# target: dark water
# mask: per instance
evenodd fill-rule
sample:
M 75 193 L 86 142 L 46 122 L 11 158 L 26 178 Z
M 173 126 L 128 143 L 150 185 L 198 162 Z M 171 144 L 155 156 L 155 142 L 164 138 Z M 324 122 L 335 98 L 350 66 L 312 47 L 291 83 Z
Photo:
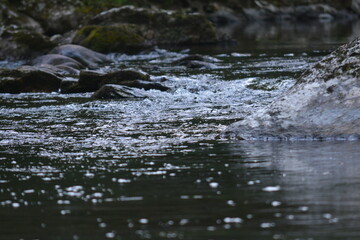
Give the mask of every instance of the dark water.
M 143 68 L 154 76 L 166 76 L 169 80 L 164 84 L 175 90 L 166 93 L 155 91 L 143 92 L 150 96 L 145 100 L 95 101 L 89 99 L 90 94 L 0 94 L 0 239 L 240 239 L 360 239 L 360 164 L 359 142 L 231 142 L 225 139 L 218 139 L 218 135 L 228 124 L 242 119 L 286 90 L 306 67 L 356 35 L 356 25 L 337 26 L 323 24 L 316 29 L 291 26 L 270 26 L 255 34 L 248 29 L 248 34 L 239 33 L 239 45 L 165 50 L 161 49 L 135 56 L 113 54 L 116 63 L 101 70 L 106 71 L 115 66 Z M 172 61 L 191 53 L 203 53 L 217 59 L 215 69 L 189 70 L 171 65 Z M 0 66 L 13 67 L 18 63 L 0 62 Z

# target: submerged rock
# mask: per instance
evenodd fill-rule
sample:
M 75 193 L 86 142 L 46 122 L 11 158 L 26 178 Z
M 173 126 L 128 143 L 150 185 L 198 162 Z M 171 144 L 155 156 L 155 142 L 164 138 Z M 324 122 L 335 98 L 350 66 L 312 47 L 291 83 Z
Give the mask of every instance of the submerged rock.
M 158 10 L 142 8 L 136 8 L 132 6 L 123 6 L 123 7 L 111 9 L 101 13 L 94 17 L 90 23 L 91 25 L 85 26 L 78 31 L 74 39 L 74 43 L 83 45 L 92 49 L 103 52 L 111 52 L 140 49 L 152 45 L 167 45 L 214 43 L 219 41 L 217 36 L 215 27 L 204 15 L 196 14 L 188 14 L 172 11 Z
M 214 69 L 218 67 L 216 64 L 213 63 L 221 61 L 215 58 L 205 56 L 198 54 L 194 54 L 192 55 L 186 56 L 176 60 L 171 63 L 174 65 L 184 66 L 188 68 L 199 69 L 199 68 L 206 69 Z
M 62 79 L 56 75 L 56 73 L 46 69 L 39 67 L 27 66 L 23 66 L 17 69 L 0 69 L 0 93 L 11 93 L 34 92 L 51 92 L 58 91 L 61 83 Z
M 119 85 L 112 84 L 108 84 L 103 86 L 97 91 L 92 95 L 92 98 L 97 99 L 114 99 L 133 98 L 144 98 L 146 97 L 142 92 L 141 90 L 135 88 Z
M 147 90 L 154 89 L 162 91 L 166 91 L 170 89 L 157 82 L 151 81 L 150 76 L 144 72 L 138 70 L 128 69 L 119 70 L 114 72 L 108 73 L 101 73 L 94 71 L 81 71 L 79 81 L 79 87 L 85 91 L 96 91 L 104 85 L 109 84 L 114 84 L 136 88 L 144 89 Z
M 126 85 L 127 83 L 131 83 L 137 80 L 142 80 L 146 81 L 150 79 L 150 76 L 144 72 L 131 69 L 123 69 L 125 70 L 120 70 L 109 73 L 102 73 L 95 71 L 81 71 L 79 81 L 79 85 L 89 91 L 96 91 L 102 86 L 106 84 L 117 84 Z
M 303 73 L 300 77 L 296 84 L 271 104 L 263 109 L 255 113 L 243 121 L 238 122 L 228 127 L 222 135 L 243 140 L 271 140 L 316 139 L 320 140 L 325 139 L 360 139 L 360 38 L 359 38 L 341 47 Z

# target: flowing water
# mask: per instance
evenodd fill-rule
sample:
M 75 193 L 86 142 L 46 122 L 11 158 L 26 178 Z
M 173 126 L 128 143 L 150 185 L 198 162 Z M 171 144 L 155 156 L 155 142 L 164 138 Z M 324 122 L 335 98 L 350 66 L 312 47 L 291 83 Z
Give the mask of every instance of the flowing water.
M 171 92 L 147 91 L 148 98 L 139 100 L 123 100 L 97 101 L 90 99 L 91 94 L 0 94 L 0 239 L 207 239 L 360 239 L 360 190 L 356 188 L 360 183 L 360 154 L 358 142 L 234 142 L 217 137 L 228 124 L 240 120 L 271 101 L 289 87 L 305 68 L 357 34 L 353 25 L 335 27 L 325 24 L 318 27 L 270 26 L 255 33 L 251 27 L 237 35 L 240 44 L 233 46 L 209 46 L 187 49 L 157 49 L 138 55 L 111 54 L 115 63 L 102 69 L 106 71 L 115 67 L 129 67 L 143 69 L 155 77 L 167 77 L 165 85 L 171 87 Z M 216 65 L 214 69 L 190 69 L 172 64 L 173 61 L 193 53 L 207 54 Z M 20 63 L 0 62 L 0 67 L 16 67 Z

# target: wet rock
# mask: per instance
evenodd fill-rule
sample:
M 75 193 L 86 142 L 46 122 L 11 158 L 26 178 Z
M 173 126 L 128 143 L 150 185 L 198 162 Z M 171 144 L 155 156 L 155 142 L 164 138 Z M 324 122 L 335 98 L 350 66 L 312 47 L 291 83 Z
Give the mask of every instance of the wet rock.
M 140 8 L 136 8 L 132 6 L 123 6 L 125 7 L 116 8 L 103 12 L 94 17 L 89 23 L 93 25 L 86 26 L 79 30 L 74 39 L 74 43 L 80 44 L 95 50 L 103 52 L 120 51 L 124 51 L 128 48 L 142 47 L 146 47 L 150 45 L 159 45 L 170 44 L 174 45 L 189 44 L 214 43 L 219 42 L 214 25 L 203 15 L 197 14 L 187 14 L 178 12 Z
M 59 46 L 53 49 L 50 53 L 52 54 L 56 54 L 65 56 L 69 58 L 71 58 L 78 62 L 87 68 L 92 69 L 100 68 L 99 67 L 99 66 L 106 63 L 110 63 L 111 61 L 106 55 L 96 52 L 90 49 L 86 48 L 82 46 L 70 44 L 66 44 L 66 45 Z
M 146 90 L 150 90 L 155 89 L 153 90 L 167 91 L 171 89 L 159 83 L 149 81 L 137 80 L 133 80 L 135 81 L 130 81 L 122 83 L 122 85 Z
M 103 86 L 97 91 L 92 95 L 92 98 L 97 99 L 115 99 L 134 98 L 145 98 L 146 96 L 142 91 L 136 88 L 129 87 L 120 85 L 110 84 L 108 84 Z
M 48 65 L 57 67 L 60 71 L 60 68 L 64 73 L 71 74 L 75 74 L 75 75 L 79 74 L 79 70 L 84 68 L 86 67 L 79 62 L 74 59 L 58 54 L 48 54 L 46 55 L 40 56 L 31 61 L 31 64 L 35 66 L 44 66 Z
M 179 65 L 182 65 L 188 67 L 186 68 L 199 69 L 216 69 L 217 67 L 218 66 L 212 63 L 205 62 L 201 61 L 193 60 L 191 61 L 185 62 Z
M 173 65 L 184 66 L 188 67 L 186 68 L 199 69 L 214 69 L 218 67 L 214 62 L 218 62 L 221 61 L 215 58 L 205 56 L 197 54 L 193 54 L 195 55 L 191 55 L 183 57 L 172 62 Z
M 78 83 L 78 79 L 72 78 L 66 78 L 62 80 L 60 87 L 60 92 L 65 94 L 74 93 L 78 93 L 87 92 L 80 87 Z
M 23 66 L 17 69 L 0 69 L 0 93 L 11 93 L 34 92 L 51 92 L 58 91 L 61 83 L 61 78 L 55 75 L 55 73 L 39 67 L 27 66 Z
M 86 91 L 96 91 L 102 86 L 106 84 L 118 84 L 125 85 L 134 84 L 135 81 L 138 80 L 148 81 L 150 78 L 150 76 L 144 72 L 131 69 L 126 69 L 108 73 L 101 73 L 94 71 L 81 71 L 79 81 L 79 85 L 83 88 L 88 90 Z
M 303 139 L 347 139 L 349 140 L 360 139 L 360 38 L 359 38 L 341 47 L 303 73 L 294 86 L 271 104 L 263 109 L 255 113 L 243 121 L 235 123 L 227 128 L 223 135 L 228 137 L 232 137 L 245 140 L 269 140 L 273 139 L 280 140 Z
M 104 85 L 109 84 L 115 84 L 120 85 L 147 90 L 156 89 L 154 90 L 166 91 L 170 90 L 169 88 L 160 84 L 158 80 L 162 81 L 164 78 L 151 80 L 149 75 L 144 72 L 137 70 L 129 69 L 125 69 L 109 73 L 101 73 L 94 71 L 81 71 L 79 81 L 79 88 L 83 91 L 91 92 L 92 91 L 96 91 Z

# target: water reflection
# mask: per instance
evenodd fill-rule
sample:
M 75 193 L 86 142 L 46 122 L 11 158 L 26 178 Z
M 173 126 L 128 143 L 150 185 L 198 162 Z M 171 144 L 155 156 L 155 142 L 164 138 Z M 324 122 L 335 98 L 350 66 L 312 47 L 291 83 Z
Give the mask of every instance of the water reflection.
M 275 221 L 275 229 L 284 237 L 310 237 L 314 239 L 345 239 L 350 236 L 357 239 L 360 234 L 358 230 L 360 217 L 359 206 L 360 192 L 356 188 L 360 178 L 359 172 L 360 168 L 358 163 L 360 158 L 360 153 L 358 149 L 358 143 L 338 142 L 309 142 L 307 143 L 253 143 L 229 145 L 229 151 L 233 154 L 241 153 L 250 156 L 253 160 L 240 161 L 237 165 L 238 168 L 246 168 L 252 177 L 260 180 L 258 190 L 265 190 L 266 186 L 279 186 L 273 192 L 269 192 L 267 197 L 273 206 L 279 209 L 275 216 L 279 216 L 279 220 Z M 291 228 L 304 228 L 304 235 L 299 234 L 298 230 L 292 232 Z M 263 171 L 271 172 L 271 175 L 264 176 Z M 290 230 L 285 226 L 291 226 Z M 248 183 L 253 185 L 254 181 Z
M 355 188 L 359 182 L 359 158 L 358 143 L 340 142 L 274 143 L 236 143 L 205 142 L 183 145 L 184 151 L 161 156 L 127 160 L 117 159 L 90 159 L 83 161 L 58 162 L 44 158 L 18 157 L 2 167 L 0 172 L 2 228 L 0 234 L 8 239 L 18 239 L 26 237 L 53 239 L 101 239 L 105 238 L 126 239 L 237 239 L 345 239 L 349 236 L 356 238 L 360 237 L 359 229 L 360 207 L 360 192 Z M 30 163 L 27 168 L 25 161 Z

